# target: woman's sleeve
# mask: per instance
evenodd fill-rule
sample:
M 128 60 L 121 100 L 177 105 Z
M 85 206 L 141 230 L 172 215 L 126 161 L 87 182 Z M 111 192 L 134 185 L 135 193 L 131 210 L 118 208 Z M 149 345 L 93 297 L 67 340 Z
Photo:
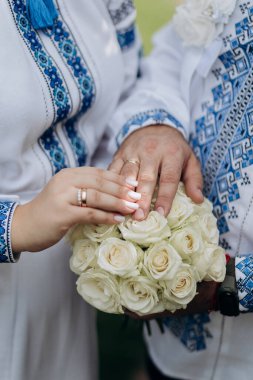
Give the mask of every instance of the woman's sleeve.
M 125 86 L 121 99 L 109 124 L 109 128 L 111 140 L 111 148 L 115 150 L 131 132 L 145 126 L 157 124 L 166 124 L 174 127 L 181 131 L 188 138 L 189 114 L 189 110 L 182 96 L 180 86 L 181 73 L 184 50 L 180 39 L 176 34 L 171 24 L 169 24 L 156 34 L 154 38 L 154 48 L 152 53 L 146 58 L 141 58 L 140 53 L 140 39 L 133 21 L 129 17 L 125 19 L 125 27 L 128 18 L 129 26 L 132 22 L 132 27 L 135 32 L 132 34 L 132 38 L 123 37 L 123 29 L 120 29 L 121 24 L 116 25 L 120 43 L 124 60 L 126 73 Z
M 240 312 L 253 312 L 253 259 L 253 255 L 244 256 L 236 257 L 235 262 L 235 266 L 236 282 L 238 291 L 239 303 L 239 308 Z
M 18 259 L 20 254 L 14 254 L 12 250 L 11 241 L 11 237 L 10 228 L 14 212 L 18 204 L 18 197 L 14 196 L 8 196 L 0 195 L 0 263 L 15 263 Z

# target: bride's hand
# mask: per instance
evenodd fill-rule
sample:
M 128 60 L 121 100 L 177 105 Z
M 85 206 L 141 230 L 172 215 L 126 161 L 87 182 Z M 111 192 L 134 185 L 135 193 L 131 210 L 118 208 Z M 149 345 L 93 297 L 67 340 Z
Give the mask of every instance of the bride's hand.
M 132 191 L 130 186 L 123 177 L 115 173 L 95 168 L 87 167 L 72 169 L 65 169 L 54 176 L 43 190 L 38 196 L 28 203 L 17 207 L 13 218 L 11 235 L 13 252 L 30 251 L 39 251 L 47 248 L 58 242 L 72 226 L 78 223 L 107 224 L 114 224 L 124 221 L 123 215 L 132 214 L 138 207 L 136 201 L 140 199 L 140 195 Z M 87 196 L 86 203 L 86 207 L 79 207 L 77 194 L 79 189 L 85 189 Z
M 148 214 L 153 193 L 157 182 L 159 182 L 159 190 L 155 208 L 160 213 L 167 216 L 170 210 L 180 179 L 184 182 L 187 195 L 197 203 L 203 202 L 202 187 L 202 177 L 199 163 L 185 139 L 175 128 L 163 125 L 156 125 L 143 128 L 136 131 L 129 135 L 119 149 L 114 158 L 109 169 L 113 172 L 137 179 L 139 183 L 136 191 L 142 194 L 142 199 L 138 202 L 140 207 L 133 217 L 138 220 L 144 219 Z

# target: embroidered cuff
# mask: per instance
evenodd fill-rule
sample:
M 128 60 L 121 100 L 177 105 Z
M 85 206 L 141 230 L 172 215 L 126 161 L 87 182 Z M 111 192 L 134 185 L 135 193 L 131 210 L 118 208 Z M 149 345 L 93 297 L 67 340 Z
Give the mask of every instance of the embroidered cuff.
M 136 31 L 135 24 L 134 24 L 129 27 L 118 31 L 117 32 L 117 36 L 118 42 L 122 51 L 128 50 L 130 48 L 135 44 L 136 38 Z
M 118 134 L 116 138 L 117 147 L 119 147 L 129 134 L 142 127 L 154 125 L 163 124 L 168 125 L 180 130 L 185 137 L 185 130 L 181 123 L 172 115 L 166 111 L 161 109 L 152 110 L 140 113 L 132 117 L 122 128 Z
M 0 263 L 14 263 L 18 260 L 19 256 L 19 254 L 15 255 L 12 251 L 11 245 L 11 241 L 10 228 L 13 215 L 16 207 L 17 207 L 18 203 L 9 201 L 0 201 Z
M 242 312 L 253 312 L 253 254 L 248 256 L 236 257 L 235 262 L 235 268 L 237 285 L 239 300 L 239 310 Z

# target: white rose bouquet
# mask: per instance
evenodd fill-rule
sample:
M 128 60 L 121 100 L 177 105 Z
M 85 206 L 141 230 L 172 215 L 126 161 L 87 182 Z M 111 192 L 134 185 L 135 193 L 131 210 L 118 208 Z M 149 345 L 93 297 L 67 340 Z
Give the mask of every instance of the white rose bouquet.
M 103 312 L 122 314 L 125 309 L 141 316 L 159 313 L 165 311 L 174 312 L 180 309 L 185 309 L 197 294 L 197 283 L 204 281 L 222 282 L 225 276 L 226 268 L 226 261 L 225 252 L 218 245 L 219 236 L 215 218 L 212 213 L 212 205 L 207 199 L 200 205 L 194 204 L 184 191 L 184 185 L 180 184 L 169 215 L 167 219 L 152 209 L 145 221 L 134 221 L 130 216 L 121 224 L 113 226 L 78 225 L 69 233 L 69 240 L 73 249 L 73 254 L 70 260 L 70 269 L 79 276 L 77 283 L 77 290 L 84 300 Z

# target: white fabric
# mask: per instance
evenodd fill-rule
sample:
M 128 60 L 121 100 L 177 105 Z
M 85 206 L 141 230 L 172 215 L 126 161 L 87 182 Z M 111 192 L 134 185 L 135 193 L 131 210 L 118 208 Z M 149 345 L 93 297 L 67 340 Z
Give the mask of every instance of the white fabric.
M 23 253 L 18 264 L 0 264 L 0 380 L 97 380 L 98 365 L 97 360 L 95 312 L 76 294 L 75 283 L 76 279 L 69 269 L 70 248 L 62 241 L 56 246 L 44 252 L 35 254 Z M 52 175 L 52 165 L 38 142 L 39 138 L 52 124 L 55 104 L 52 100 L 53 92 L 41 69 L 36 64 L 33 54 L 28 48 L 22 30 L 16 26 L 13 1 L 3 0 L 0 4 L 0 192 L 0 202 L 20 199 L 21 203 L 31 200 L 45 185 Z M 121 96 L 126 96 L 127 89 L 135 83 L 139 59 L 139 44 L 136 40 L 125 54 L 120 48 L 113 23 L 103 0 L 59 0 L 58 4 L 62 17 L 70 29 L 77 45 L 93 77 L 96 90 L 96 98 L 91 107 L 78 122 L 78 130 L 88 149 L 86 162 L 87 166 L 103 135 Z M 38 35 L 44 48 L 51 56 L 61 73 L 71 98 L 72 114 L 76 113 L 80 104 L 80 93 L 71 70 L 46 34 L 39 30 Z M 68 162 L 68 166 L 76 166 L 73 152 L 60 123 L 56 127 L 59 140 L 63 144 Z M 134 11 L 130 16 L 126 15 L 124 27 L 132 24 L 135 16 Z M 123 0 L 114 1 L 113 7 L 123 8 Z

